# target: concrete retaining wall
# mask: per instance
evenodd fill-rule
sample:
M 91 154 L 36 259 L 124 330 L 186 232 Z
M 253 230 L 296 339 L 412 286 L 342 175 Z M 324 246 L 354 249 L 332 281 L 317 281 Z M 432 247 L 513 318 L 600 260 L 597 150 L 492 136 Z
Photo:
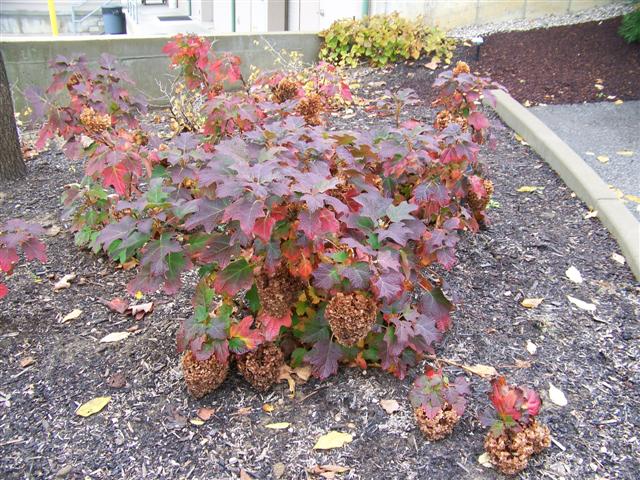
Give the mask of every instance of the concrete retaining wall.
M 0 32 L 15 35 L 34 35 L 51 34 L 51 29 L 49 13 L 29 12 L 30 13 L 20 12 L 10 13 L 3 12 L 0 16 Z M 82 34 L 101 34 L 103 31 L 103 20 L 101 15 L 92 15 L 83 22 L 77 25 L 77 33 Z M 68 15 L 57 15 L 57 20 L 60 34 L 73 34 L 73 28 L 70 14 Z M 78 12 L 78 17 L 81 18 L 89 12 Z
M 58 55 L 71 56 L 76 53 L 84 53 L 91 59 L 98 59 L 101 53 L 107 52 L 117 57 L 124 68 L 136 83 L 137 88 L 151 99 L 151 103 L 159 103 L 161 94 L 156 81 L 166 82 L 171 76 L 168 58 L 160 51 L 170 37 L 135 37 L 131 36 L 97 37 L 88 37 L 60 37 L 54 40 L 49 38 L 0 38 L 0 50 L 2 50 L 9 79 L 12 84 L 15 103 L 18 110 L 24 109 L 25 104 L 21 91 L 30 85 L 47 86 L 51 78 L 47 63 Z M 316 34 L 283 32 L 263 34 L 223 34 L 210 37 L 216 50 L 231 52 L 241 57 L 244 75 L 248 75 L 250 64 L 264 70 L 274 68 L 272 55 L 264 51 L 263 45 L 256 45 L 254 41 L 267 40 L 277 50 L 283 49 L 301 52 L 305 60 L 310 62 L 317 59 L 320 46 L 320 39 Z

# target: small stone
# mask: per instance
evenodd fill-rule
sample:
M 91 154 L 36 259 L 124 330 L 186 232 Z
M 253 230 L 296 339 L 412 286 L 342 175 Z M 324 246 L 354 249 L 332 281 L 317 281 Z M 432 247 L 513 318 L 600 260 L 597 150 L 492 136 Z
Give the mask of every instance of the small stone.
M 66 465 L 59 469 L 57 473 L 55 474 L 55 478 L 63 478 L 67 476 L 72 471 L 73 467 L 72 465 Z
M 281 463 L 277 463 L 272 466 L 272 470 L 273 476 L 277 479 L 278 479 L 282 478 L 285 472 L 285 465 Z

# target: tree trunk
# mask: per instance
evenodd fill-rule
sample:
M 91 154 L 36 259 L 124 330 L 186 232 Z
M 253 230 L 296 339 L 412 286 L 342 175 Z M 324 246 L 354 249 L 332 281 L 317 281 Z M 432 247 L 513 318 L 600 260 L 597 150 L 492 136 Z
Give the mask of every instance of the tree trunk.
M 23 159 L 14 113 L 10 87 L 5 68 L 2 52 L 0 50 L 0 180 L 8 180 L 21 178 L 26 175 L 27 169 Z

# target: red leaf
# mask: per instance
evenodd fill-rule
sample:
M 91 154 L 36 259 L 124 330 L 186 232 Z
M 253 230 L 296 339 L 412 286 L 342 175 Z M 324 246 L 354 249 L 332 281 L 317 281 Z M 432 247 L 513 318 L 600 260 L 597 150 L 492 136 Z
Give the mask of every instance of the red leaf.
M 238 220 L 242 230 L 246 235 L 250 235 L 254 227 L 257 218 L 263 215 L 263 209 L 264 205 L 262 201 L 257 200 L 253 201 L 243 197 L 227 207 L 224 214 L 223 221 Z
M 478 198 L 482 198 L 486 197 L 487 193 L 484 184 L 483 179 L 478 176 L 474 175 L 469 177 L 469 181 L 471 190 Z
M 27 261 L 32 261 L 30 260 L 36 259 L 43 263 L 47 262 L 46 250 L 46 246 L 42 241 L 35 237 L 31 237 L 26 240 L 22 245 L 23 250 Z
M 112 186 L 118 194 L 123 195 L 127 194 L 127 183 L 124 177 L 129 173 L 126 167 L 122 162 L 115 165 L 108 167 L 102 171 L 102 181 L 104 186 Z
M 253 228 L 253 233 L 260 238 L 263 242 L 268 243 L 270 239 L 272 231 L 276 221 L 273 217 L 266 217 L 257 219 Z
M 510 416 L 516 421 L 521 418 L 521 413 L 518 408 L 518 401 L 520 396 L 518 394 L 520 389 L 507 385 L 505 377 L 499 377 L 499 378 L 492 380 L 492 391 L 489 395 L 490 399 L 499 415 L 502 417 Z
M 469 115 L 468 120 L 469 125 L 471 125 L 475 130 L 479 130 L 484 129 L 489 127 L 490 125 L 489 121 L 485 115 L 479 112 L 474 112 Z
M 340 86 L 341 88 L 341 94 L 342 98 L 350 102 L 351 101 L 353 100 L 351 92 L 349 86 L 344 82 L 342 82 Z
M 238 323 L 231 325 L 229 332 L 229 348 L 235 353 L 242 354 L 256 349 L 263 339 L 262 335 L 259 330 L 251 329 L 254 318 L 250 315 L 245 317 Z
M 335 216 L 330 210 L 323 208 L 312 213 L 305 211 L 300 214 L 300 220 L 299 227 L 309 239 L 313 240 L 318 236 L 327 233 L 334 233 L 338 232 L 340 225 Z
M 123 315 L 129 306 L 129 302 L 118 297 L 117 297 L 109 301 L 104 299 L 97 300 L 102 304 L 106 306 L 111 310 Z
M 0 268 L 5 272 L 9 273 L 13 270 L 13 265 L 18 262 L 19 258 L 16 248 L 8 248 L 2 247 L 0 250 Z
M 284 317 L 280 318 L 276 318 L 269 315 L 263 312 L 259 317 L 260 323 L 264 326 L 265 332 L 265 340 L 270 341 L 274 340 L 279 334 L 281 327 L 291 327 L 292 323 L 291 312 L 287 313 Z
M 0 283 L 0 299 L 1 299 L 6 296 L 7 292 L 8 294 L 8 289 L 5 284 Z

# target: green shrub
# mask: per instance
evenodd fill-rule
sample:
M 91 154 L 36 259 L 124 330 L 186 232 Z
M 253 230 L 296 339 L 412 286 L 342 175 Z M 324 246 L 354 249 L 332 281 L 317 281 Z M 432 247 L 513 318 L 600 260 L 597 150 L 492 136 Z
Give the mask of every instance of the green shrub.
M 439 29 L 426 26 L 422 17 L 412 20 L 405 19 L 395 12 L 388 15 L 377 15 L 358 20 L 347 19 L 334 22 L 328 29 L 319 34 L 325 41 L 320 53 L 321 58 L 336 64 L 355 66 L 359 60 L 366 60 L 376 67 L 403 60 L 417 59 L 423 54 L 432 55 L 449 64 L 456 41 L 449 38 Z
M 640 5 L 633 12 L 626 14 L 623 18 L 622 23 L 619 29 L 619 34 L 629 43 L 640 42 Z

